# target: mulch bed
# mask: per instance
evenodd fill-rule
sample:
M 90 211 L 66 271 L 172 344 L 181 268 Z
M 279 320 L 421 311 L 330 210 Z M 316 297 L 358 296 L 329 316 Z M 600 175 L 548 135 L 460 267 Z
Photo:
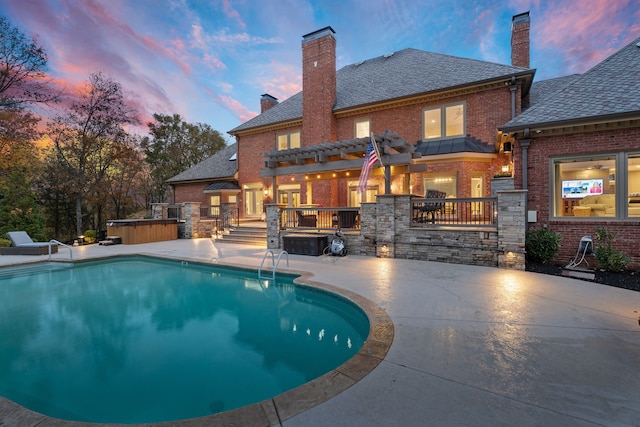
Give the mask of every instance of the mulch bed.
M 640 271 L 611 272 L 598 270 L 593 270 L 595 274 L 595 279 L 590 281 L 602 284 L 636 291 L 640 291 Z M 562 275 L 563 266 L 557 266 L 557 265 L 537 263 L 526 262 L 526 271 L 534 272 L 553 275 Z M 577 279 L 581 281 L 586 279 Z

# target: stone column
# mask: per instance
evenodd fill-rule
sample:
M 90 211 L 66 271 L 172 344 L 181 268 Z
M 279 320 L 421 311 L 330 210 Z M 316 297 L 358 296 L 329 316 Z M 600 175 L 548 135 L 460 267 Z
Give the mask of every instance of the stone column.
M 185 223 L 184 238 L 190 239 L 198 236 L 198 232 L 200 223 L 200 202 L 184 202 L 184 221 Z
M 526 222 L 526 206 L 527 190 L 497 191 L 498 203 L 498 267 L 503 268 L 521 270 L 525 270 L 525 235 L 527 223 Z
M 395 252 L 395 196 L 391 195 L 378 195 L 376 205 L 376 239 L 376 256 L 383 258 L 395 258 Z
M 280 229 L 280 224 L 278 212 L 278 204 L 266 204 L 266 217 L 267 239 L 267 249 L 279 249 L 280 247 L 279 233 Z
M 164 219 L 168 218 L 168 203 L 152 203 L 152 218 L 155 219 Z

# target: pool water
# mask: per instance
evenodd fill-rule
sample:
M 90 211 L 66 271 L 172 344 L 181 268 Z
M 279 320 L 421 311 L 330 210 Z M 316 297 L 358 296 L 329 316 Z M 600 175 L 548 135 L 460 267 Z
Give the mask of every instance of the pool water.
M 131 257 L 67 265 L 51 263 L 47 267 L 0 274 L 0 394 L 28 408 L 55 418 L 104 423 L 137 423 L 166 421 L 198 417 L 233 409 L 270 398 L 329 372 L 353 356 L 362 346 L 369 330 L 369 323 L 363 311 L 343 297 L 292 283 L 293 276 L 259 281 L 255 272 L 139 257 Z

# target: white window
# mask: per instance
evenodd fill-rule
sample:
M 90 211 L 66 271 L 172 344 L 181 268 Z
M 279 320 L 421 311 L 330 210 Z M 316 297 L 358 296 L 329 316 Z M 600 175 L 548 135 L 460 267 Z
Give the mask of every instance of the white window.
M 280 152 L 280 150 L 284 150 L 296 148 L 300 148 L 300 131 L 290 132 L 292 133 L 281 134 L 277 136 L 277 148 Z
M 465 103 L 460 103 L 441 107 L 426 109 L 423 112 L 423 139 L 446 138 L 465 135 Z
M 369 137 L 370 135 L 370 120 L 368 119 L 364 119 L 362 120 L 356 120 L 355 123 L 355 138 L 360 138 Z

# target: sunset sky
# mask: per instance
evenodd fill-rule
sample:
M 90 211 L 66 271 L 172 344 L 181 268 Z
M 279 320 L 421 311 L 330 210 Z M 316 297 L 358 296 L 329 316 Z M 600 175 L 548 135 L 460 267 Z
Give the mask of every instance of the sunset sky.
M 0 0 L 0 12 L 25 33 L 37 37 L 49 56 L 49 71 L 54 79 L 68 91 L 87 79 L 90 73 L 101 71 L 120 83 L 146 123 L 154 113 L 179 114 L 188 122 L 207 123 L 223 134 L 259 113 L 259 96 L 267 92 L 281 101 L 301 90 L 301 40 L 303 35 L 330 25 L 336 32 L 338 69 L 346 65 L 410 47 L 422 50 L 506 64 L 510 64 L 510 28 L 512 15 L 530 10 L 531 24 L 531 67 L 537 69 L 536 80 L 583 72 L 640 36 L 640 0 L 466 0 L 432 1 L 398 0 L 93 0 Z

